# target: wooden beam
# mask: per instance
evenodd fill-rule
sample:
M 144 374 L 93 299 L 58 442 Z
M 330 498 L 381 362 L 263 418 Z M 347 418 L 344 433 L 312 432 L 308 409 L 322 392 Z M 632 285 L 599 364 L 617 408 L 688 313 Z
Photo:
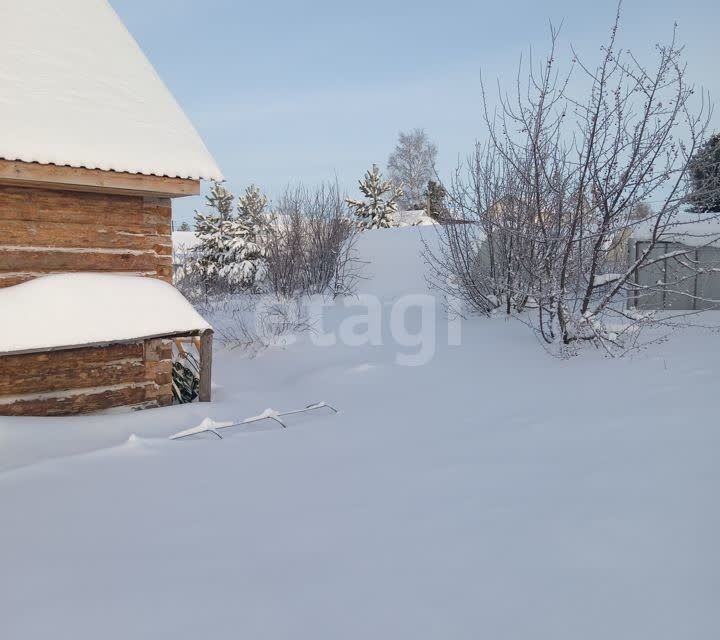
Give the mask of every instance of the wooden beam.
M 200 191 L 200 184 L 199 180 L 108 171 L 5 160 L 0 159 L 0 185 L 7 185 L 25 187 L 39 187 L 51 189 L 107 193 L 117 193 L 129 195 L 151 195 L 159 197 L 179 197 L 197 195 Z
M 212 330 L 206 330 L 201 334 L 200 359 L 200 377 L 199 402 L 211 402 L 212 360 L 213 334 Z

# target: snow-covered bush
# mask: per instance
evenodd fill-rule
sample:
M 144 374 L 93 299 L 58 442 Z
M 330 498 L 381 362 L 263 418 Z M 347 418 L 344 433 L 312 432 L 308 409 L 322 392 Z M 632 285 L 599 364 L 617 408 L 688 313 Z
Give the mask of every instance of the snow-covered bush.
M 269 218 L 265 245 L 267 266 L 266 290 L 282 298 L 293 298 L 298 296 L 318 294 L 335 296 L 353 293 L 359 274 L 361 265 L 355 256 L 356 229 L 350 218 L 347 207 L 336 185 L 325 185 L 315 189 L 308 189 L 302 186 L 288 188 L 278 202 Z
M 377 165 L 373 164 L 372 168 L 367 171 L 363 179 L 359 181 L 359 188 L 365 199 L 359 200 L 348 198 L 346 201 L 353 211 L 358 220 L 357 224 L 360 229 L 369 229 L 386 228 L 395 226 L 393 217 L 398 209 L 398 201 L 402 196 L 402 190 L 391 181 L 384 179 L 380 170 Z
M 213 210 L 212 224 L 223 232 L 208 233 L 204 242 L 189 250 L 176 250 L 176 286 L 212 323 L 220 340 L 234 348 L 243 348 L 252 351 L 284 340 L 290 334 L 306 331 L 311 323 L 307 315 L 306 296 L 319 295 L 334 297 L 353 293 L 363 266 L 356 256 L 357 229 L 336 184 L 312 189 L 301 187 L 288 188 L 270 212 L 266 200 L 256 187 L 249 187 L 237 203 L 238 217 L 232 218 L 231 196 L 224 190 L 214 189 L 210 196 Z M 237 281 L 224 276 L 237 274 L 237 265 L 232 262 L 247 263 L 248 235 L 263 249 L 255 253 L 261 260 L 252 260 L 252 286 L 238 286 Z M 225 226 L 222 216 L 231 217 L 233 224 Z
M 282 299 L 273 294 L 241 294 L 216 298 L 205 309 L 206 318 L 212 323 L 216 337 L 221 343 L 232 349 L 240 349 L 246 351 L 252 355 L 271 346 L 283 345 L 292 341 L 294 336 L 310 330 L 312 323 L 308 309 L 301 297 Z

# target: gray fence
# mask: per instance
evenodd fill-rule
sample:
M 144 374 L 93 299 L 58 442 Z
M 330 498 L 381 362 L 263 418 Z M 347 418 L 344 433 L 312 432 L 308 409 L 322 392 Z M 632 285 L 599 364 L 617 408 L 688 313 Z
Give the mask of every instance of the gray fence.
M 631 291 L 629 304 L 639 309 L 698 310 L 720 309 L 720 267 L 720 247 L 706 247 L 694 248 L 671 242 L 660 242 L 651 250 L 650 260 L 680 250 L 689 250 L 684 256 L 664 259 L 636 271 L 635 282 L 641 286 L 652 287 L 652 290 L 638 289 Z M 649 246 L 648 242 L 639 241 L 630 247 L 631 258 L 640 256 Z

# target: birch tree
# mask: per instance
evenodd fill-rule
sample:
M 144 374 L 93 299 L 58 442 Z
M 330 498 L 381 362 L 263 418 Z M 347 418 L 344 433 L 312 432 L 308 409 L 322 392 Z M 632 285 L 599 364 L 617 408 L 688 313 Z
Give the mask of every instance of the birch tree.
M 431 142 L 424 130 L 419 128 L 408 132 L 400 132 L 396 146 L 388 159 L 388 173 L 392 181 L 402 190 L 403 194 L 399 201 L 400 207 L 405 210 L 422 209 L 425 205 L 425 198 L 424 193 L 429 181 L 433 180 L 437 150 L 437 146 Z

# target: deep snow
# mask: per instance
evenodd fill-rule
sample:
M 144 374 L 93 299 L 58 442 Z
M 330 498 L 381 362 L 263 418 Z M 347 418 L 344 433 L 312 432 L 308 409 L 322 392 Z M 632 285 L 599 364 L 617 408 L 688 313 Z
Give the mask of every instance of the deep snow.
M 209 329 L 209 325 L 173 286 L 161 280 L 139 276 L 95 273 L 66 273 L 40 277 L 13 287 L 0 289 L 0 354 L 154 337 Z
M 720 540 L 720 438 L 716 419 L 719 378 L 717 335 L 688 330 L 631 358 L 611 360 L 591 351 L 569 361 L 550 358 L 523 326 L 500 319 L 466 321 L 460 347 L 447 346 L 444 324 L 437 327 L 436 354 L 428 366 L 399 367 L 396 353 L 413 351 L 388 340 L 390 310 L 406 293 L 426 294 L 417 228 L 364 233 L 359 249 L 371 262 L 362 290 L 380 296 L 385 345 L 317 347 L 306 336 L 284 349 L 271 349 L 253 360 L 220 348 L 215 354 L 216 401 L 212 404 L 63 419 L 0 419 L 0 500 L 3 522 L 0 532 L 0 636 L 14 639 L 241 638 L 464 638 L 576 640 L 712 640 L 719 637 Z M 224 439 L 167 440 L 166 436 L 210 418 L 221 422 L 260 414 L 265 408 L 290 409 L 325 399 L 341 409 L 340 415 L 308 414 L 287 418 L 288 430 L 268 422 L 223 431 Z M 338 317 L 358 310 L 338 308 Z

